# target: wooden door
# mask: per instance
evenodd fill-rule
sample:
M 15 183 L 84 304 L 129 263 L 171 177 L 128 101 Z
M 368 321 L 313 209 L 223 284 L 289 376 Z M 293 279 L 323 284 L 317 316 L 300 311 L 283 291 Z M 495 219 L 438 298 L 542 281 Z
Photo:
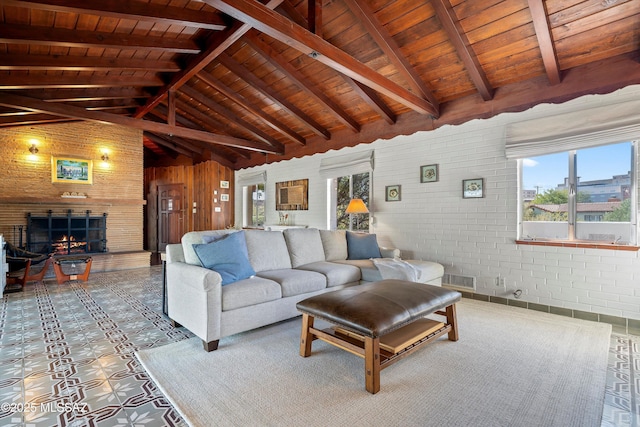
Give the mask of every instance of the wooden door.
M 184 213 L 183 184 L 167 184 L 158 186 L 158 251 L 161 252 L 165 250 L 167 244 L 176 243 L 180 243 L 182 235 L 184 234 Z

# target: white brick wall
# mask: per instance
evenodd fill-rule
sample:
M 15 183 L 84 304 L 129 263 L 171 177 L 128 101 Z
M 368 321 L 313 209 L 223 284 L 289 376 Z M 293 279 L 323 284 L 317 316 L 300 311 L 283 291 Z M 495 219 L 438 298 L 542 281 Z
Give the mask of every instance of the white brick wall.
M 458 126 L 447 126 L 434 130 L 339 150 L 343 153 L 374 149 L 373 200 L 370 207 L 376 217 L 373 229 L 381 245 L 401 248 L 404 257 L 438 261 L 444 265 L 447 273 L 477 276 L 477 293 L 511 298 L 515 288 L 523 291 L 521 300 L 536 303 L 603 314 L 640 319 L 640 262 L 637 252 L 516 245 L 517 213 L 517 161 L 507 161 L 504 156 L 504 130 L 507 123 L 597 106 L 609 99 L 622 100 L 640 96 L 640 86 L 633 86 L 609 95 L 588 96 L 559 105 L 541 105 L 522 113 L 509 113 L 485 120 L 477 120 Z M 321 157 L 337 155 L 336 150 L 331 152 L 267 165 L 267 223 L 278 223 L 275 208 L 275 182 L 309 178 L 309 211 L 293 212 L 296 223 L 319 228 L 327 228 L 326 184 L 317 174 Z M 462 179 L 485 178 L 486 196 L 482 199 L 461 199 Z M 439 163 L 439 183 L 419 183 L 420 165 Z M 402 184 L 401 202 L 385 202 L 385 185 Z M 495 286 L 494 281 L 497 275 L 505 277 L 508 293 Z M 236 217 L 240 217 L 241 207 L 239 203 L 236 207 Z

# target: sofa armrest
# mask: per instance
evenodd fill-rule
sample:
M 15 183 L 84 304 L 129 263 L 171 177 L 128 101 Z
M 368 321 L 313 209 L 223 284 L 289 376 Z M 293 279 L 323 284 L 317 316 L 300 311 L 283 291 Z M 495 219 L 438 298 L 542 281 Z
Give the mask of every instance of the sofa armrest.
M 167 263 L 166 269 L 167 277 L 167 284 L 168 288 L 178 288 L 182 286 L 187 286 L 199 291 L 209 292 L 220 288 L 222 284 L 222 278 L 218 272 L 199 266 L 189 264 L 182 262 L 174 262 Z
M 379 247 L 382 258 L 400 258 L 401 253 L 399 249 L 395 248 L 393 248 Z
M 183 250 L 181 244 L 168 244 L 165 249 L 166 255 L 166 263 L 181 262 L 185 262 Z

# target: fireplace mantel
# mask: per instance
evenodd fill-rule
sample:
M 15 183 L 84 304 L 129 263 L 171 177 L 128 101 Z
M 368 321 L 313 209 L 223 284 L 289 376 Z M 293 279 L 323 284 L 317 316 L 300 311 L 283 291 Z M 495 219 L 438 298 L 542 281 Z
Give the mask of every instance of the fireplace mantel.
M 88 198 L 63 198 L 59 197 L 43 198 L 38 198 L 24 197 L 20 198 L 12 197 L 0 197 L 0 204 L 12 205 L 25 204 L 48 205 L 54 205 L 58 204 L 63 205 L 102 205 L 106 206 L 125 205 L 146 205 L 146 200 L 142 199 L 102 199 L 86 197 Z

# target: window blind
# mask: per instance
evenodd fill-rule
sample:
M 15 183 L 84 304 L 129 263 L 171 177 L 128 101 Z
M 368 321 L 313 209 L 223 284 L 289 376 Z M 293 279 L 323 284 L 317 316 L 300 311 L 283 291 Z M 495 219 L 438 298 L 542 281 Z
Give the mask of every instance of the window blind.
M 245 186 L 254 185 L 262 183 L 266 183 L 267 179 L 267 171 L 261 171 L 259 172 L 249 172 L 238 176 L 238 185 L 242 187 Z
M 320 177 L 323 179 L 329 179 L 344 176 L 374 171 L 374 150 L 368 150 L 366 151 L 338 156 L 328 157 L 321 159 L 319 171 Z
M 635 140 L 640 137 L 640 100 L 635 100 L 613 104 L 521 122 L 506 125 L 505 154 L 508 159 L 519 159 L 615 143 Z

